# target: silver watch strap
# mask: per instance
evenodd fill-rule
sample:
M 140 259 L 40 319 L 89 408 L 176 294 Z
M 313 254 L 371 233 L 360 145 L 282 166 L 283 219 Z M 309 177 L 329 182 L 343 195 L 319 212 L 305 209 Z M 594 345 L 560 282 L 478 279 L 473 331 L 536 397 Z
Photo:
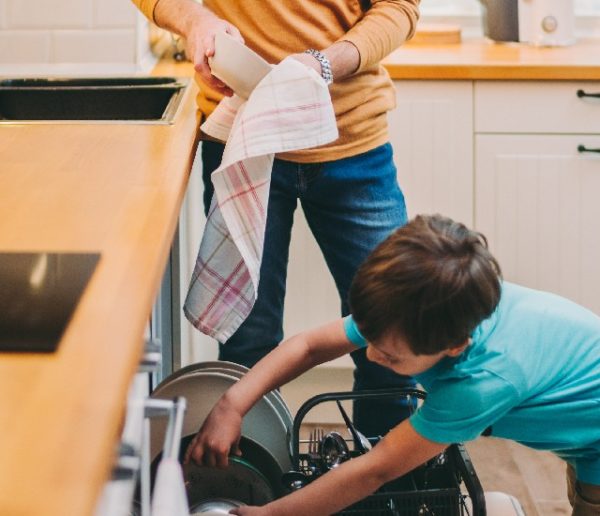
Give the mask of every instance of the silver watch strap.
M 333 75 L 330 62 L 328 58 L 321 52 L 317 50 L 313 49 L 309 49 L 304 52 L 311 55 L 318 60 L 321 66 L 321 75 L 327 85 L 333 84 Z

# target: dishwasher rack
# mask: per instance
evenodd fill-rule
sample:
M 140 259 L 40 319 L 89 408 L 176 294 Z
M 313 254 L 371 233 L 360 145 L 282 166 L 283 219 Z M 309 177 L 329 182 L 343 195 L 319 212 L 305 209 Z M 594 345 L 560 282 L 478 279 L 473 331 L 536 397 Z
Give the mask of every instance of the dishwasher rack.
M 375 493 L 338 513 L 341 516 L 484 516 L 486 512 L 484 492 L 464 445 L 456 443 L 449 446 L 444 452 L 405 475 L 383 486 Z M 295 417 L 290 438 L 290 450 L 293 468 L 302 475 L 305 484 L 315 480 L 320 475 L 311 468 L 308 453 L 300 453 L 300 427 L 307 413 L 317 405 L 325 402 L 351 400 L 382 399 L 394 399 L 405 398 L 410 404 L 426 398 L 425 392 L 417 389 L 396 388 L 358 391 L 354 392 L 335 392 L 322 394 L 312 397 L 301 406 Z M 376 443 L 380 438 L 367 436 L 370 442 Z M 361 453 L 352 450 L 350 460 Z

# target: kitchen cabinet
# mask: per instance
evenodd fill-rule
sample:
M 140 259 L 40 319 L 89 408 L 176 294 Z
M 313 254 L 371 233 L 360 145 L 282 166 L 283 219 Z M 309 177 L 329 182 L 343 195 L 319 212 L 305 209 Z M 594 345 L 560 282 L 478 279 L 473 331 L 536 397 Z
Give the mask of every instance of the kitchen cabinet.
M 422 213 L 442 213 L 470 225 L 473 221 L 473 81 L 395 81 L 397 106 L 388 116 L 390 131 L 390 140 L 393 146 L 395 163 L 398 170 L 398 179 L 405 195 L 409 217 Z
M 56 353 L 40 354 L 4 353 L 0 362 L 0 426 L 3 438 L 0 445 L 0 515 L 46 514 L 91 516 L 113 465 L 116 445 L 120 436 L 129 385 L 136 372 L 143 347 L 142 335 L 166 265 L 188 176 L 196 126 L 195 84 L 191 81 L 173 125 L 135 124 L 91 124 L 3 125 L 0 131 L 0 247 L 5 251 L 100 253 L 100 260 L 82 296 Z M 191 65 L 169 65 L 157 70 L 157 75 L 190 76 L 193 72 Z
M 499 261 L 506 279 L 528 286 L 558 293 L 600 313 L 600 205 L 598 195 L 600 191 L 600 157 L 577 152 L 578 144 L 600 147 L 600 136 L 578 135 L 510 135 L 482 134 L 476 136 L 476 228 L 487 236 L 492 251 Z
M 600 191 L 600 153 L 578 152 L 578 146 L 600 149 L 600 99 L 578 95 L 578 91 L 600 94 L 600 83 L 591 81 L 407 81 L 395 81 L 397 108 L 389 114 L 390 135 L 400 185 L 405 193 L 409 217 L 421 213 L 442 213 L 473 227 L 485 234 L 507 280 L 561 294 L 600 314 L 600 203 L 597 199 Z M 288 335 L 338 316 L 337 293 L 321 254 L 300 211 L 293 231 L 284 329 Z M 351 367 L 350 360 L 333 362 L 333 366 Z
M 600 314 L 600 272 L 597 265 L 600 261 L 600 205 L 597 198 L 600 187 L 600 153 L 577 151 L 581 145 L 591 149 L 600 148 L 600 99 L 577 96 L 578 91 L 600 93 L 600 83 L 547 82 L 492 82 L 475 84 L 475 226 L 488 237 L 492 251 L 498 258 L 506 279 L 532 287 L 559 293 Z

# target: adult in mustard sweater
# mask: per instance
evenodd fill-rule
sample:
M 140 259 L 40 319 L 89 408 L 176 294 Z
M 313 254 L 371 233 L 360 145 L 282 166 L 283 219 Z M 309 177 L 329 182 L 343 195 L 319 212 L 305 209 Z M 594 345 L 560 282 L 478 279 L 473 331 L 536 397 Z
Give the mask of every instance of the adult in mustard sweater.
M 294 211 L 299 199 L 309 225 L 322 251 L 340 294 L 343 316 L 348 314 L 347 293 L 356 269 L 373 248 L 407 220 L 404 198 L 398 185 L 391 147 L 388 141 L 386 115 L 395 105 L 395 90 L 380 60 L 413 35 L 418 16 L 418 0 L 204 0 L 202 5 L 192 0 L 133 0 L 145 15 L 156 24 L 185 37 L 187 57 L 194 63 L 200 88 L 198 106 L 203 115 L 208 115 L 223 95 L 232 95 L 231 91 L 210 73 L 208 58 L 214 54 L 214 35 L 222 30 L 239 39 L 272 64 L 291 55 L 329 79 L 326 72 L 330 66 L 333 78 L 330 90 L 339 130 L 339 139 L 325 146 L 277 155 L 273 166 L 263 258 L 257 301 L 249 317 L 226 343 L 220 344 L 219 358 L 251 367 L 283 339 L 282 319 L 289 246 Z M 354 416 L 356 425 L 367 435 L 382 435 L 408 415 L 413 407 L 399 407 L 397 402 L 355 403 Z M 363 349 L 352 353 L 355 364 L 355 389 L 414 385 L 412 380 L 368 361 Z M 210 174 L 220 165 L 224 143 L 206 140 L 202 141 L 205 211 L 209 207 L 213 192 Z M 310 49 L 317 50 L 316 56 L 305 52 Z

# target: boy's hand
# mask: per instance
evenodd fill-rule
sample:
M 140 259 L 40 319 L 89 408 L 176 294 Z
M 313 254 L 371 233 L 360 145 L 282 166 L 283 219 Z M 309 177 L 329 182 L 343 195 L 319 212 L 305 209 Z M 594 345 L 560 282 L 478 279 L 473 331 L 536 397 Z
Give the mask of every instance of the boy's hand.
M 242 416 L 225 398 L 221 398 L 211 411 L 186 451 L 184 463 L 194 462 L 199 465 L 223 467 L 227 467 L 229 454 L 242 455 L 238 447 L 241 435 Z

